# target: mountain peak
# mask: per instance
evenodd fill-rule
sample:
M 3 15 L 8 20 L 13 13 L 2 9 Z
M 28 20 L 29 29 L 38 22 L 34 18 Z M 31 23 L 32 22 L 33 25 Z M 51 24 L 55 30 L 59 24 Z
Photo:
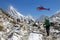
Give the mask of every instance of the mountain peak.
M 60 22 L 60 10 L 58 10 L 55 14 L 50 17 L 51 21 L 60 23 L 59 20 Z
M 36 21 L 35 20 L 31 15 L 29 15 L 24 18 L 26 18 L 30 20 Z
M 13 9 L 13 6 L 8 7 L 11 9 Z
M 8 10 L 9 10 L 9 14 L 12 16 L 16 18 L 20 18 L 23 17 L 21 18 L 25 17 L 20 13 L 12 6 L 10 6 Z
M 36 20 L 43 23 L 44 22 L 44 18 L 47 18 L 49 16 L 42 15 Z
M 60 10 L 59 10 L 55 13 L 60 13 Z

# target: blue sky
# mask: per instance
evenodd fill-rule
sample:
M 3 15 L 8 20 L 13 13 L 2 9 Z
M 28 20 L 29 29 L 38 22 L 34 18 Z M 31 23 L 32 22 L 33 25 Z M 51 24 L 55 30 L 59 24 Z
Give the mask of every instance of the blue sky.
M 11 5 L 15 8 L 22 14 L 26 16 L 27 15 L 31 15 L 36 19 L 42 15 L 46 15 L 49 16 L 53 15 L 56 11 L 60 10 L 60 0 L 0 0 L 0 8 L 2 8 L 6 10 L 7 10 L 10 5 Z M 46 11 L 48 10 L 41 11 L 37 10 L 37 7 L 40 6 L 40 5 L 46 8 L 50 8 L 50 11 Z

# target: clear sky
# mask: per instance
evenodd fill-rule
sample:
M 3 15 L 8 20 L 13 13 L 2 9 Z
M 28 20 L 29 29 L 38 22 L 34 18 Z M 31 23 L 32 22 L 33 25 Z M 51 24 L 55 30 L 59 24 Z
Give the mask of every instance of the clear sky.
M 6 9 L 10 6 L 8 5 L 11 5 L 15 8 L 22 14 L 26 16 L 27 15 L 32 15 L 35 19 L 41 16 L 41 15 L 45 15 L 49 16 L 53 15 L 56 11 L 60 10 L 60 0 L 0 0 L 0 7 L 6 10 L 8 10 Z M 39 7 L 40 5 L 46 8 L 50 8 L 50 11 L 45 10 L 43 11 L 38 11 L 37 9 L 38 5 Z

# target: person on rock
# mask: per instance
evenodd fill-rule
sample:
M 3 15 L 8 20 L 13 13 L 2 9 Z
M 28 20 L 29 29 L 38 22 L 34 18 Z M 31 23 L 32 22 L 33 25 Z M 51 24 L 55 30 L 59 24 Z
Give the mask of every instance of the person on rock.
M 45 18 L 43 26 L 47 29 L 46 30 L 47 36 L 49 36 L 50 26 L 50 22 L 48 18 Z

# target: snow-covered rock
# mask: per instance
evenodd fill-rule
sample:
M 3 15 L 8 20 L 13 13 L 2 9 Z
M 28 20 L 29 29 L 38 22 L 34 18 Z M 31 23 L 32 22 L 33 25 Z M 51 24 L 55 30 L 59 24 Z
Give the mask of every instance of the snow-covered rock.
M 60 10 L 58 11 L 53 15 L 50 17 L 50 18 L 52 22 L 56 22 L 60 23 L 59 20 L 60 22 Z
M 30 33 L 29 39 L 27 40 L 43 40 L 43 35 L 41 34 L 34 33 Z
M 8 10 L 10 11 L 8 11 L 10 15 L 17 19 L 20 18 L 18 19 L 25 17 L 20 13 L 12 6 L 11 5 L 9 9 Z

